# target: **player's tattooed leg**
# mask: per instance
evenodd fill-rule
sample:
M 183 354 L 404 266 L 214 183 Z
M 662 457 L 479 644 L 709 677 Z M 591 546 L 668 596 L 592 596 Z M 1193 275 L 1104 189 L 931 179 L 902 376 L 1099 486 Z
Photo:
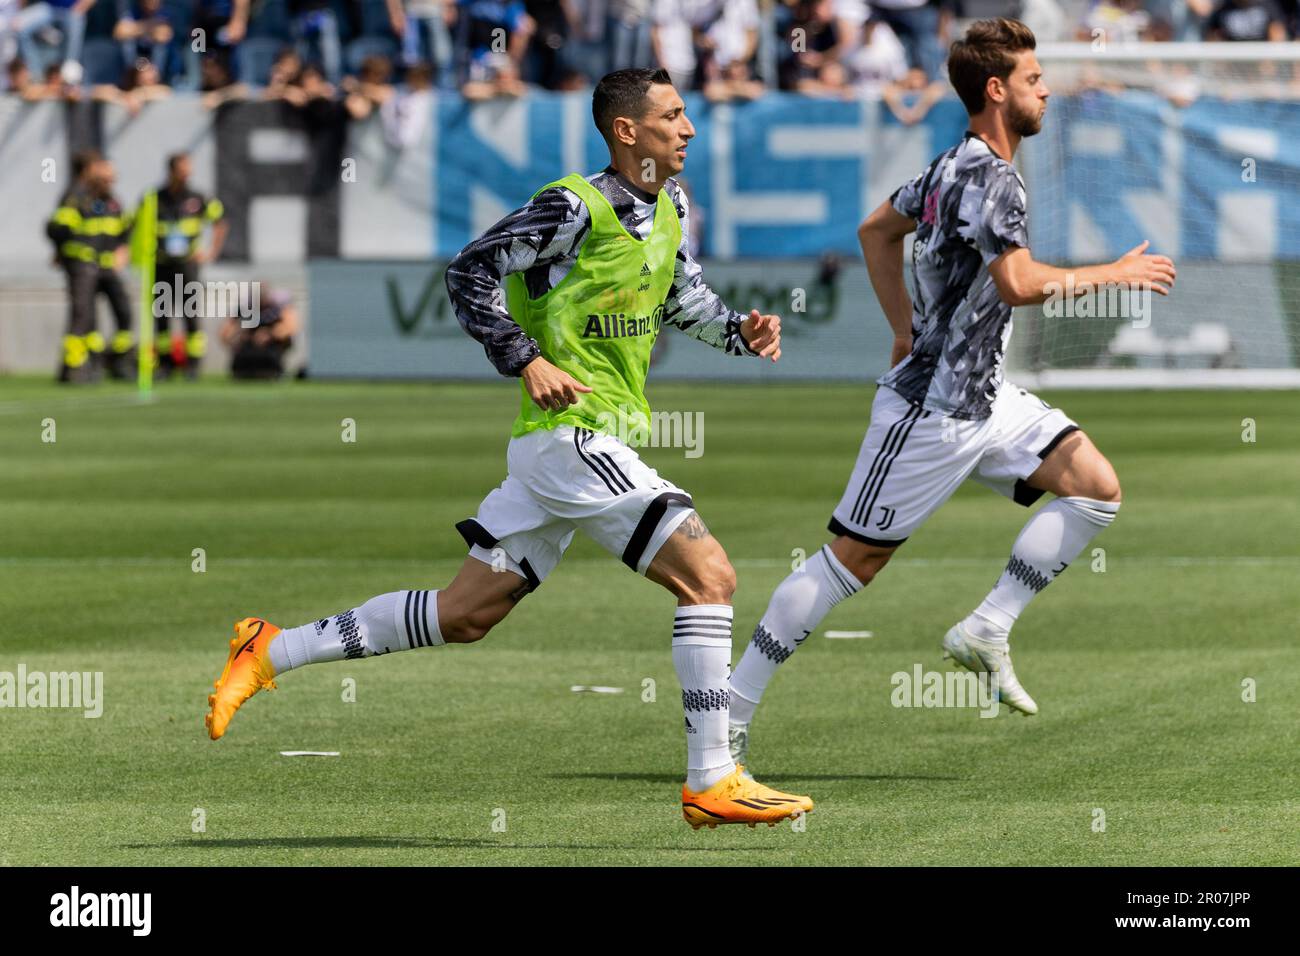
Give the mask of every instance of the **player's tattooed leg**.
M 718 539 L 712 535 L 698 515 L 692 512 L 683 519 L 663 543 L 645 572 L 647 578 L 665 587 L 677 597 L 681 606 L 700 604 L 729 605 L 736 586 L 735 573 Z
M 702 539 L 710 536 L 709 530 L 697 513 L 693 512 L 674 530 L 673 534 L 682 536 L 690 540 Z

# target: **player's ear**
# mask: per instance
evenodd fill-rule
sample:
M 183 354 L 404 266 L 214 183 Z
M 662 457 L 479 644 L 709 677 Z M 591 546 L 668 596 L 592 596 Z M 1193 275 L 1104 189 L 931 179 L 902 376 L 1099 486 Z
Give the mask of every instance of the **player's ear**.
M 1006 86 L 1003 80 L 999 77 L 995 75 L 988 78 L 985 89 L 986 105 L 994 105 L 1002 103 L 1006 96 Z
M 636 144 L 635 126 L 631 120 L 625 117 L 618 117 L 613 120 L 612 129 L 614 139 L 618 142 L 628 146 L 632 146 Z

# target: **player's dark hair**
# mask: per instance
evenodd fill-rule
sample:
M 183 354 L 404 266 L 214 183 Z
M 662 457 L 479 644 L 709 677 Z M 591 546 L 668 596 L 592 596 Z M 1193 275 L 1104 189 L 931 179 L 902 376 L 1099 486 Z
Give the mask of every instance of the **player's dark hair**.
M 672 81 L 665 69 L 625 69 L 605 74 L 597 84 L 593 93 L 592 110 L 595 125 L 608 144 L 613 142 L 612 128 L 614 120 L 621 116 L 639 120 L 645 113 L 647 92 L 652 85 L 672 85 Z
M 169 174 L 175 174 L 176 168 L 180 161 L 187 157 L 189 153 L 183 152 L 169 154 L 166 160 L 167 170 Z
M 968 28 L 964 37 L 953 43 L 949 51 L 948 66 L 949 79 L 971 117 L 981 112 L 985 106 L 985 89 L 989 78 L 997 77 L 1005 82 L 1016 66 L 1016 55 L 1024 51 L 1035 49 L 1036 41 L 1032 32 L 1024 23 L 1006 17 L 976 21 Z

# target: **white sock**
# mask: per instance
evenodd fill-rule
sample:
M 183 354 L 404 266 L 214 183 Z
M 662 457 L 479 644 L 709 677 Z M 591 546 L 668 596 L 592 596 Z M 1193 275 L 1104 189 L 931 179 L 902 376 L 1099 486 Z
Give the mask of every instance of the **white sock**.
M 727 679 L 731 655 L 732 607 L 724 605 L 679 606 L 676 611 L 672 644 L 673 664 L 681 684 L 687 744 L 687 788 L 696 793 L 706 790 L 733 771 L 734 766 L 729 753 L 727 731 L 728 700 Z
M 1060 497 L 1051 501 L 1031 516 L 1014 543 L 1008 564 L 994 588 L 979 606 L 962 623 L 975 638 L 995 643 L 1005 642 L 1014 623 L 1032 599 L 1063 571 L 1077 557 L 1096 534 L 1111 524 L 1120 508 L 1120 502 L 1106 502 L 1080 497 Z
M 408 590 L 388 593 L 372 598 L 359 607 L 338 615 L 298 627 L 285 629 L 272 640 L 268 652 L 277 675 L 305 664 L 366 657 L 420 647 L 441 646 L 444 642 L 439 630 L 437 612 L 437 590 Z
M 863 585 L 836 557 L 828 546 L 824 546 L 798 571 L 792 572 L 775 590 L 767 608 L 730 680 L 730 722 L 737 724 L 749 723 L 767 685 L 779 666 L 796 650 L 835 605 L 856 593 Z

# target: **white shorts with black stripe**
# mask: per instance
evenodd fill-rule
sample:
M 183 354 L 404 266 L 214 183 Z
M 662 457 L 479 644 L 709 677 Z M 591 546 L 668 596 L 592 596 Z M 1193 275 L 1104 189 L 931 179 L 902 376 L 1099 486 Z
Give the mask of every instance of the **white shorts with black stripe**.
M 633 449 L 610 435 L 565 425 L 550 429 L 539 429 L 510 440 L 507 455 L 508 472 L 505 481 L 482 501 L 475 518 L 459 522 L 456 528 L 471 546 L 471 556 L 518 573 L 534 588 L 555 568 L 578 528 L 637 572 L 643 574 L 666 539 L 693 510 L 691 496 L 647 466 Z
M 879 388 L 872 405 L 871 421 L 847 487 L 828 524 L 829 531 L 873 545 L 886 547 L 901 544 L 969 477 L 1025 506 L 1033 503 L 1044 493 L 1024 483 L 1065 436 L 1078 429 L 1078 424 L 1028 391 L 1004 382 L 994 401 L 991 416 L 981 420 L 958 420 L 911 404 L 886 385 Z

